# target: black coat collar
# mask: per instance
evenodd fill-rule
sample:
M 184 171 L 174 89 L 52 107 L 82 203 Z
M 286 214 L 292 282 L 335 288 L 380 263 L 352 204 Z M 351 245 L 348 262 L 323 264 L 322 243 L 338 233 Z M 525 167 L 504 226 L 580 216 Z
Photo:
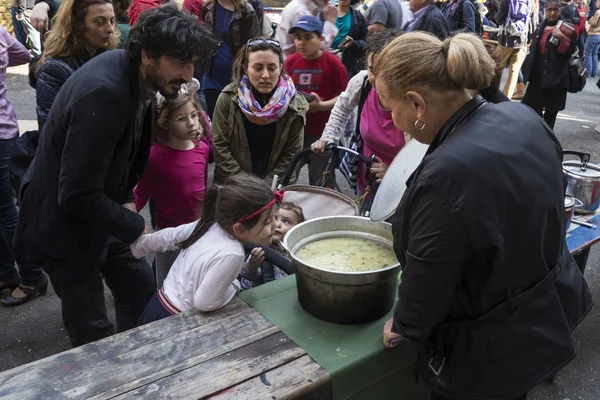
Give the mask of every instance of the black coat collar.
M 438 132 L 430 145 L 424 158 L 431 154 L 459 128 L 481 107 L 488 103 L 480 96 L 478 95 L 466 103 L 456 112 L 446 122 Z M 412 175 L 408 179 L 406 183 L 407 187 L 409 187 L 418 174 L 421 168 L 419 166 Z

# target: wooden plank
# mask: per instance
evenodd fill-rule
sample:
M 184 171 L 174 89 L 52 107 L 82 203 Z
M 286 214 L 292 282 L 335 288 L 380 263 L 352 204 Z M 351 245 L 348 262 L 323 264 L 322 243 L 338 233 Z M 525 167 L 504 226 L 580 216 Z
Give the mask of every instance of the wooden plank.
M 76 354 L 62 353 L 52 365 L 45 364 L 43 368 L 33 368 L 29 371 L 0 382 L 0 397 L 5 393 L 19 393 L 22 398 L 42 398 L 46 399 L 63 398 L 108 398 L 139 387 L 145 384 L 170 375 L 280 331 L 253 309 L 249 309 L 239 314 L 188 330 L 170 338 L 138 347 L 130 351 L 114 356 L 107 357 L 101 350 L 97 352 L 95 361 L 80 362 Z M 50 382 L 53 391 L 47 390 Z M 109 395 L 103 396 L 106 391 Z
M 328 386 L 331 381 L 330 375 L 307 355 L 305 355 L 280 367 L 262 374 L 258 377 L 249 380 L 208 398 L 218 400 L 224 400 L 228 399 L 239 400 L 245 400 L 270 399 L 276 400 L 283 399 L 295 399 L 309 395 L 312 392 Z
M 140 388 L 115 398 L 120 400 L 129 399 L 168 398 L 173 399 L 194 399 L 203 398 L 211 395 L 285 364 L 306 354 L 304 350 L 299 347 L 281 331 L 271 336 L 195 366 L 179 373 L 153 382 Z
M 203 313 L 197 310 L 192 310 L 137 328 L 76 348 L 27 364 L 0 373 L 0 393 L 2 393 L 2 382 L 16 376 L 21 376 L 29 373 L 33 370 L 51 368 L 58 363 L 63 364 L 66 358 L 76 358 L 80 364 L 97 362 L 100 353 L 105 358 L 111 358 L 135 349 L 141 346 L 158 342 L 162 340 L 167 340 L 176 335 L 189 330 L 209 324 L 215 321 L 237 315 L 252 308 L 236 296 L 228 305 L 216 311 L 208 313 Z

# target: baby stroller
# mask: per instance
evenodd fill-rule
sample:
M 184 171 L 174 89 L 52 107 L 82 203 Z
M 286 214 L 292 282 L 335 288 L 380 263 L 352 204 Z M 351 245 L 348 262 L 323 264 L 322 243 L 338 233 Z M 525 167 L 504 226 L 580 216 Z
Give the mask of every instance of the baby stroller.
M 364 201 L 360 202 L 360 208 L 357 201 L 342 193 L 335 180 L 332 173 L 339 159 L 341 153 L 346 152 L 358 157 L 366 166 L 369 172 L 374 156 L 368 158 L 350 149 L 338 146 L 331 142 L 326 148 L 330 151 L 328 165 L 318 186 L 299 184 L 288 185 L 291 177 L 299 172 L 301 162 L 312 153 L 310 149 L 303 150 L 295 155 L 280 181 L 278 188 L 285 190 L 284 201 L 292 202 L 302 208 L 306 220 L 328 216 L 368 216 L 372 201 L 368 202 Z M 262 283 L 267 283 L 274 280 L 274 264 L 289 275 L 295 273 L 295 268 L 289 260 L 269 247 L 262 246 L 265 261 L 261 267 L 262 275 Z M 245 252 L 249 253 L 255 246 L 247 243 L 244 247 Z M 276 178 L 273 183 L 273 190 L 276 184 Z
M 326 216 L 341 215 L 353 215 L 368 216 L 372 203 L 373 198 L 378 186 L 375 182 L 375 177 L 370 171 L 375 158 L 374 154 L 369 158 L 351 149 L 339 146 L 334 143 L 328 143 L 326 148 L 330 153 L 327 167 L 317 185 L 295 184 L 288 186 L 290 178 L 294 175 L 298 176 L 300 170 L 307 158 L 312 153 L 311 149 L 303 149 L 295 155 L 288 166 L 277 188 L 286 190 L 285 201 L 294 202 L 303 208 L 306 218 L 309 219 Z M 369 188 L 367 192 L 356 201 L 343 194 L 335 179 L 333 172 L 338 165 L 344 152 L 356 158 L 366 166 L 366 182 Z

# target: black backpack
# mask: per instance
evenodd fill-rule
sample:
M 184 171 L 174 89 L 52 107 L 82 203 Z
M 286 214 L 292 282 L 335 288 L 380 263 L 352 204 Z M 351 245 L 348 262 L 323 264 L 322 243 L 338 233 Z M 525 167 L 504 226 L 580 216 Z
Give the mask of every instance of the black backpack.
M 471 0 L 460 0 L 457 5 L 458 9 L 456 14 L 459 21 L 461 21 L 461 28 L 464 28 L 464 25 L 462 24 L 463 18 L 463 12 L 464 2 L 468 1 L 474 9 L 475 19 L 475 33 L 480 36 L 482 36 L 484 32 L 483 27 L 482 19 L 482 15 L 471 1 Z

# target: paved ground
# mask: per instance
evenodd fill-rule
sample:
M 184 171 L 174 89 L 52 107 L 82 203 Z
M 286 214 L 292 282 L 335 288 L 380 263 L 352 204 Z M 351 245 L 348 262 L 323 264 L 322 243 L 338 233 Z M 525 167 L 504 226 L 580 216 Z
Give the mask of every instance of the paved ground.
M 45 297 L 33 299 L 30 303 L 17 308 L 8 309 L 0 307 L 0 371 L 12 368 L 69 349 L 70 345 L 61 322 L 59 300 L 51 289 Z M 538 387 L 529 398 L 535 400 L 573 400 L 577 399 L 594 400 L 600 399 L 600 337 L 597 333 L 600 323 L 600 310 L 595 308 L 574 334 L 578 350 L 578 357 L 559 374 L 555 384 Z M 556 132 L 564 148 L 591 152 L 594 160 L 600 161 L 600 134 L 594 132 L 594 127 L 600 123 L 600 92 L 596 87 L 595 80 L 589 79 L 584 92 L 574 95 L 569 95 L 567 109 L 560 114 L 556 127 Z M 16 73 L 7 75 L 9 97 L 15 108 L 19 119 L 23 120 L 23 127 L 29 130 L 35 117 L 35 93 L 28 85 L 22 69 Z M 600 298 L 600 245 L 592 250 L 585 274 L 597 302 Z M 112 310 L 112 300 L 107 290 L 107 307 Z M 494 134 L 490 132 L 481 134 Z M 0 297 L 6 295 L 5 291 Z

